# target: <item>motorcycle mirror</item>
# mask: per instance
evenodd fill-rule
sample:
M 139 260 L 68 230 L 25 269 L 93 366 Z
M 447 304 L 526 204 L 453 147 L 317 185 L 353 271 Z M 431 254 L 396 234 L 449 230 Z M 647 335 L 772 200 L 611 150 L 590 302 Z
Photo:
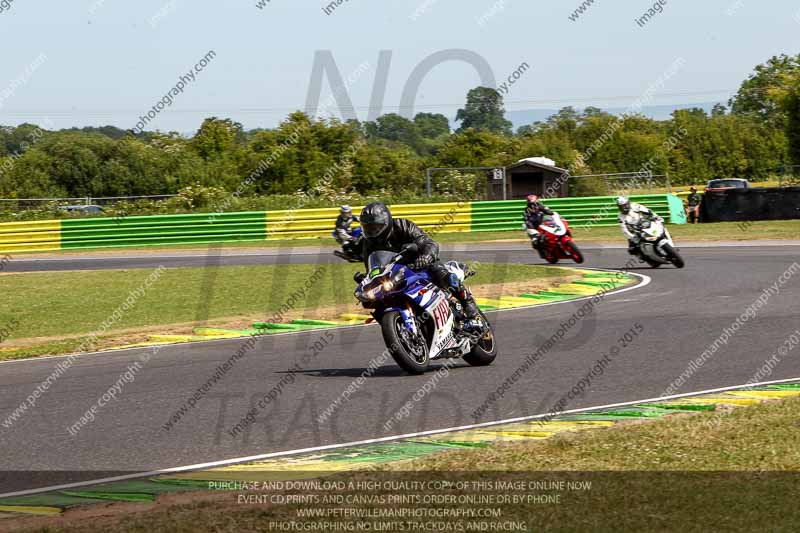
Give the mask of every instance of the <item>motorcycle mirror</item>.
M 360 283 L 366 278 L 365 274 L 360 272 L 356 272 L 353 277 L 353 278 L 356 283 Z

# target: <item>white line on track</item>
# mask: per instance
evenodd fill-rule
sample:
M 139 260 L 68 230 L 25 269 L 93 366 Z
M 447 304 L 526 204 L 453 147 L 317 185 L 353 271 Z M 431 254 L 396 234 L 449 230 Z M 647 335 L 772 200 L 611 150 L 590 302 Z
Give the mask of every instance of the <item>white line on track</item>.
M 800 381 L 800 377 L 769 381 L 749 384 L 730 386 L 678 394 L 562 411 L 558 413 L 547 413 L 466 425 L 356 441 L 256 455 L 151 471 L 32 489 L 0 494 L 0 498 L 17 497 L 54 491 L 71 489 L 93 485 L 170 474 L 180 473 L 290 456 L 371 444 L 382 443 L 433 435 L 529 421 L 566 415 L 586 413 L 594 411 L 677 399 L 769 385 Z
M 44 356 L 33 358 L 4 361 L 0 361 L 0 365 L 33 363 L 71 357 L 85 358 L 94 356 L 119 354 L 131 351 L 145 351 L 157 348 L 184 347 L 196 344 L 204 344 L 219 343 L 248 338 L 245 336 L 221 339 L 212 339 L 200 341 L 192 341 L 180 343 L 157 344 L 145 346 L 74 354 Z M 554 302 L 542 303 L 519 307 L 489 311 L 489 313 L 495 313 L 524 310 L 562 304 L 582 301 L 593 298 L 594 294 L 589 296 Z M 360 324 L 339 326 L 309 330 L 293 331 L 269 334 L 268 337 L 273 337 L 313 333 L 324 329 L 330 331 L 372 326 L 377 324 Z M 626 274 L 641 278 L 641 282 L 635 285 L 607 292 L 606 297 L 619 294 L 644 287 L 650 284 L 652 280 L 649 276 L 640 273 L 626 272 Z M 581 270 L 587 270 L 614 273 L 623 271 L 605 269 L 580 267 Z

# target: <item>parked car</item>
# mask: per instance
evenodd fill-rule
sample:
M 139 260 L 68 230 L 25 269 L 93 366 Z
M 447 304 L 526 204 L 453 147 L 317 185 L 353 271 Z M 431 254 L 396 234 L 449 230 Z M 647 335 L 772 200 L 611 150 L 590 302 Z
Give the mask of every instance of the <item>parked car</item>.
M 751 187 L 748 180 L 736 178 L 725 178 L 721 179 L 713 179 L 707 182 L 706 190 L 709 191 L 731 189 L 747 189 Z
M 72 213 L 87 214 L 96 214 L 101 213 L 104 211 L 102 207 L 95 205 L 68 205 L 64 206 L 59 206 L 59 209 Z

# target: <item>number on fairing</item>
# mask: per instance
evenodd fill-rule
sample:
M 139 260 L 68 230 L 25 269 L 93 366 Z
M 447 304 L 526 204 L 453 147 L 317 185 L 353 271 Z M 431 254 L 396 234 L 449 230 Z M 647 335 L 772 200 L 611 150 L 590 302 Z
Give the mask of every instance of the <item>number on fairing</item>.
M 433 314 L 436 328 L 439 329 L 445 325 L 449 317 L 450 312 L 449 305 L 446 299 L 442 299 L 433 310 Z

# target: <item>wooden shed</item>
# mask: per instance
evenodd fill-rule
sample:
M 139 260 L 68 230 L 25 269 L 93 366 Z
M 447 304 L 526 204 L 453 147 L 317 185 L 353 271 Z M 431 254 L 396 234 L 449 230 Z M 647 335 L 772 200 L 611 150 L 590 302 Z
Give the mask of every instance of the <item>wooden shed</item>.
M 524 199 L 527 195 L 532 194 L 548 197 L 566 197 L 568 193 L 568 187 L 569 171 L 565 169 L 529 159 L 524 159 L 506 168 L 507 199 Z

